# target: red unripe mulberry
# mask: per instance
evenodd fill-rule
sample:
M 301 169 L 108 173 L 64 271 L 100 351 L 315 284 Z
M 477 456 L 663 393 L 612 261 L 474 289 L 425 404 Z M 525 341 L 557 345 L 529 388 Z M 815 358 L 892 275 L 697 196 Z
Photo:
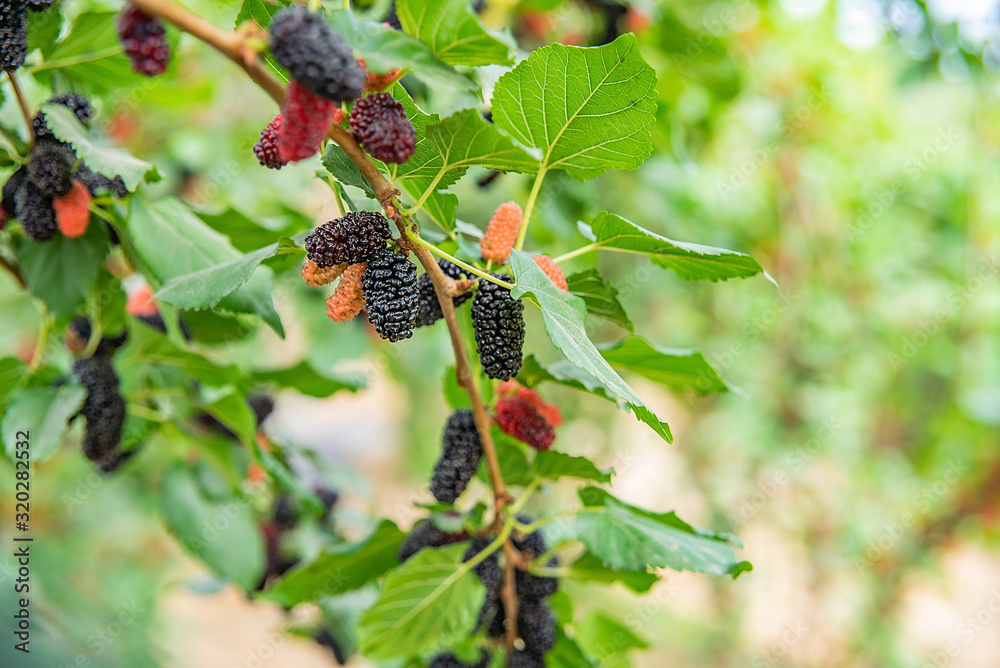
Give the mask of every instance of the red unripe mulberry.
M 285 163 L 299 161 L 310 157 L 318 151 L 330 126 L 336 104 L 317 95 L 294 81 L 288 84 L 282 114 L 283 119 L 281 129 L 278 135 L 278 158 Z
M 366 305 L 362 293 L 361 279 L 368 263 L 360 263 L 349 266 L 344 272 L 334 293 L 327 301 L 327 316 L 338 323 L 350 320 L 357 316 Z
M 278 142 L 283 123 L 283 117 L 279 113 L 261 132 L 259 140 L 253 147 L 253 151 L 259 162 L 263 166 L 270 169 L 279 169 L 287 163 L 282 160 L 279 153 Z
M 540 255 L 533 258 L 535 262 L 556 286 L 564 291 L 568 291 L 568 284 L 564 272 L 552 258 L 546 255 Z
M 528 400 L 515 395 L 508 397 L 503 397 L 497 401 L 496 420 L 501 429 L 506 433 L 538 450 L 548 450 L 555 439 L 555 433 L 553 428 Z
M 351 113 L 350 124 L 358 141 L 371 156 L 383 162 L 401 164 L 407 161 L 414 153 L 416 142 L 415 130 L 407 117 L 403 105 L 388 93 L 378 93 L 360 98 L 355 104 Z
M 85 185 L 80 180 L 74 180 L 68 193 L 61 197 L 53 199 L 53 206 L 58 227 L 61 233 L 68 238 L 78 238 L 84 235 L 88 228 L 90 220 L 90 212 L 89 207 L 91 196 Z

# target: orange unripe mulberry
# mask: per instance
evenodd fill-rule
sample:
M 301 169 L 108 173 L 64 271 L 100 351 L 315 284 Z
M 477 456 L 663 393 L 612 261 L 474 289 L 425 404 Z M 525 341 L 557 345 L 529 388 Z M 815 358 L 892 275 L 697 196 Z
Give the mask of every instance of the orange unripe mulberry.
M 338 323 L 350 320 L 359 314 L 365 305 L 361 288 L 361 278 L 368 263 L 352 264 L 344 271 L 335 292 L 327 301 L 327 316 Z
M 483 258 L 500 266 L 506 262 L 515 243 L 523 218 L 523 213 L 521 208 L 514 200 L 500 205 L 497 209 L 489 223 L 486 232 L 480 241 L 481 250 Z
M 88 229 L 90 218 L 89 206 L 91 198 L 89 191 L 80 181 L 74 180 L 71 189 L 64 196 L 53 199 L 52 204 L 55 214 L 58 227 L 61 233 L 68 238 L 78 238 L 84 235 Z
M 564 272 L 550 256 L 543 255 L 533 257 L 535 262 L 556 286 L 565 291 L 568 291 L 568 284 Z
M 307 284 L 312 287 L 320 287 L 331 283 L 343 274 L 349 264 L 343 263 L 329 267 L 322 268 L 317 266 L 315 262 L 307 259 L 302 267 L 301 274 Z

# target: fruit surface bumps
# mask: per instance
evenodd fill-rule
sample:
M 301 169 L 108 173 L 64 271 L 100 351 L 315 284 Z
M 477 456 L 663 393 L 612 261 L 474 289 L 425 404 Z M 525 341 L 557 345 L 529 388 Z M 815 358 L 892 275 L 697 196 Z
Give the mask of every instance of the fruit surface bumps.
M 430 325 L 441 319 L 443 315 L 435 289 L 429 275 L 425 273 L 418 278 L 418 308 L 415 327 L 422 327 Z M 450 278 L 457 281 L 464 279 L 465 274 L 461 268 L 446 260 L 439 259 L 438 264 L 444 274 Z M 473 292 L 468 290 L 451 298 L 456 309 L 474 296 Z
M 331 283 L 341 276 L 348 266 L 346 262 L 328 267 L 318 267 L 314 261 L 307 259 L 304 263 L 301 272 L 301 274 L 307 285 L 318 288 Z
M 479 288 L 474 299 L 471 312 L 477 349 L 484 370 L 490 378 L 508 380 L 516 376 L 522 365 L 522 350 L 525 336 L 523 314 L 523 302 L 512 298 L 508 289 L 486 280 L 481 280 Z M 509 277 L 496 275 L 496 278 L 505 279 Z
M 533 257 L 533 259 L 551 281 L 560 289 L 564 291 L 568 291 L 568 283 L 566 279 L 565 274 L 556 262 L 550 257 L 546 255 L 541 255 Z
M 371 156 L 383 162 L 401 164 L 407 161 L 414 153 L 416 142 L 414 127 L 407 117 L 403 105 L 388 93 L 378 93 L 363 97 L 355 103 L 350 115 L 350 124 L 358 141 Z
M 24 62 L 27 51 L 27 35 L 28 21 L 26 9 L 20 0 L 0 0 L 0 70 L 17 70 Z
M 368 261 L 379 251 L 386 248 L 385 242 L 391 237 L 387 220 L 381 213 L 366 211 L 347 212 L 343 217 L 327 222 L 314 230 L 306 236 L 305 245 L 309 259 L 320 268 L 332 267 L 343 263 L 354 264 Z
M 467 409 L 458 409 L 449 418 L 444 431 L 442 454 L 436 465 L 431 481 L 431 491 L 435 498 L 444 503 L 452 503 L 460 496 L 475 473 L 482 456 L 482 447 L 472 412 Z
M 366 305 L 362 294 L 361 279 L 365 271 L 367 263 L 352 264 L 345 270 L 334 293 L 327 301 L 327 316 L 337 322 L 344 322 L 352 319 L 360 313 Z
M 518 611 L 518 633 L 525 643 L 525 649 L 541 656 L 553 648 L 556 640 L 556 623 L 549 605 L 541 600 L 521 600 Z
M 291 78 L 326 100 L 338 103 L 358 98 L 363 92 L 366 82 L 366 76 L 354 58 L 352 50 L 343 37 L 327 24 L 322 16 L 303 7 L 291 7 L 282 10 L 275 15 L 270 27 L 271 37 L 270 45 L 272 53 L 279 63 L 288 70 Z
M 361 279 L 363 295 L 369 320 L 381 338 L 395 342 L 411 337 L 417 310 L 416 266 L 401 252 L 394 251 L 384 246 L 370 258 Z
M 283 123 L 283 117 L 279 113 L 261 132 L 259 140 L 253 147 L 253 151 L 259 162 L 263 166 L 270 169 L 279 169 L 287 163 L 281 159 L 278 146 L 278 139 L 280 135 Z
M 552 426 L 530 401 L 516 394 L 508 397 L 502 397 L 497 401 L 496 414 L 496 420 L 502 431 L 527 444 L 537 450 L 548 450 L 555 439 L 555 433 Z
M 335 109 L 334 103 L 313 93 L 310 89 L 293 80 L 286 88 L 286 94 L 282 110 L 282 127 L 278 135 L 278 143 L 279 159 L 285 163 L 299 161 L 310 157 L 318 151 L 329 129 Z
M 29 173 L 32 180 L 44 194 L 50 197 L 60 197 L 68 193 L 72 187 L 72 170 L 75 157 L 68 148 L 58 144 L 49 143 L 36 146 L 31 154 L 29 164 Z
M 509 201 L 499 206 L 488 224 L 487 229 L 480 241 L 480 247 L 483 258 L 497 265 L 505 264 L 517 239 L 519 230 L 523 220 L 523 213 L 520 206 L 515 201 Z
M 15 196 L 15 203 L 16 215 L 21 224 L 23 230 L 30 240 L 37 242 L 43 242 L 51 240 L 56 235 L 58 228 L 52 201 L 52 197 L 45 195 L 29 178 L 24 180 Z
M 131 60 L 133 71 L 152 77 L 163 73 L 168 67 L 170 56 L 170 48 L 165 38 L 165 30 L 159 18 L 147 14 L 132 4 L 128 4 L 123 10 L 117 22 L 118 33 L 126 55 Z
M 125 403 L 119 391 L 119 380 L 108 355 L 98 354 L 93 357 L 79 359 L 74 363 L 73 372 L 88 392 L 81 411 L 87 422 L 83 446 L 85 456 L 92 461 L 99 462 L 114 454 L 120 442 L 125 415 Z

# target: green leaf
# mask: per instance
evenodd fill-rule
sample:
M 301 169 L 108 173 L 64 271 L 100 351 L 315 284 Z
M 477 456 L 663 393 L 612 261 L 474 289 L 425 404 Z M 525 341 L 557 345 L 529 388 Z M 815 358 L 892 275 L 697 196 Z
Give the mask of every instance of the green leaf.
M 545 656 L 545 665 L 549 668 L 586 668 L 595 664 L 587 658 L 576 641 L 566 636 L 562 628 L 557 628 L 557 640 L 553 648 Z
M 253 588 L 259 581 L 266 565 L 263 541 L 250 505 L 230 492 L 225 482 L 218 473 L 203 463 L 196 469 L 177 463 L 163 474 L 160 493 L 161 511 L 167 524 L 186 548 L 220 575 L 247 589 Z
M 693 349 L 671 349 L 655 346 L 639 336 L 631 336 L 618 343 L 599 347 L 601 353 L 607 361 L 615 367 L 625 369 L 641 375 L 648 379 L 678 391 L 692 390 L 700 394 L 728 392 L 730 388 L 719 376 L 700 351 Z
M 253 382 L 261 384 L 273 384 L 283 387 L 290 387 L 306 395 L 319 398 L 326 398 L 341 390 L 347 390 L 353 392 L 366 386 L 365 378 L 359 376 L 355 377 L 346 376 L 331 378 L 320 374 L 306 362 L 301 362 L 295 366 L 283 369 L 264 371 L 256 371 L 250 376 Z
M 466 408 L 471 408 L 471 403 L 467 391 L 458 385 L 455 365 L 446 367 L 444 376 L 443 387 L 444 394 L 448 404 L 451 409 Z
M 615 397 L 614 393 L 592 376 L 567 360 L 563 360 L 543 367 L 532 354 L 525 359 L 517 378 L 519 382 L 529 387 L 534 387 L 543 382 L 547 381 L 552 382 L 588 393 L 616 403 L 621 406 L 622 402 Z
M 386 72 L 396 68 L 406 68 L 430 86 L 439 86 L 454 90 L 473 90 L 476 86 L 472 80 L 460 74 L 434 54 L 427 45 L 407 34 L 375 22 L 358 20 L 351 11 L 333 11 L 328 20 L 365 60 L 367 65 L 377 72 Z
M 27 368 L 25 364 L 16 358 L 12 357 L 5 357 L 0 360 L 0 408 L 5 403 L 9 393 L 16 387 L 25 373 Z
M 203 388 L 202 392 L 208 401 L 203 407 L 205 411 L 215 418 L 235 435 L 243 445 L 248 445 L 256 438 L 257 426 L 256 416 L 242 394 L 230 386 L 223 389 Z
M 541 170 L 560 169 L 579 180 L 593 178 L 610 169 L 635 169 L 652 153 L 651 132 L 656 106 L 656 73 L 642 58 L 635 35 L 625 34 L 610 44 L 592 49 L 555 44 L 537 49 L 498 81 L 493 95 L 492 108 L 495 124 L 523 144 L 542 151 Z
M 509 65 L 513 63 L 508 45 L 487 32 L 466 0 L 398 0 L 395 7 L 403 30 L 424 42 L 444 62 L 454 65 L 477 66 L 494 64 Z
M 28 33 L 27 40 L 31 50 L 38 49 L 42 54 L 47 59 L 55 46 L 62 27 L 63 17 L 56 2 L 49 10 L 42 12 L 30 12 L 28 16 Z
M 153 368 L 164 371 L 176 370 L 182 372 L 184 385 L 189 383 L 188 375 L 192 376 L 206 385 L 214 387 L 240 383 L 243 378 L 242 372 L 234 365 L 220 366 L 203 356 L 195 353 L 179 349 L 167 337 L 144 326 L 138 326 L 131 329 L 128 343 L 117 356 L 122 367 L 145 367 L 147 375 Z
M 471 166 L 479 166 L 496 171 L 530 173 L 538 170 L 538 161 L 504 135 L 493 125 L 484 120 L 477 109 L 465 109 L 426 127 L 426 135 L 420 147 L 427 147 L 398 168 L 396 174 L 398 178 L 412 178 L 429 179 L 431 189 L 455 183 Z
M 124 55 L 115 24 L 119 12 L 83 13 L 75 19 L 67 35 L 45 54 L 45 60 L 35 71 L 35 76 L 44 83 L 50 83 L 54 71 L 74 89 L 83 88 L 96 93 L 121 89 L 142 80 L 142 76 L 133 71 L 129 59 Z M 51 14 L 58 13 L 52 9 Z
M 304 251 L 286 238 L 252 252 L 241 255 L 225 262 L 207 267 L 194 272 L 170 279 L 155 295 L 156 299 L 172 305 L 181 310 L 198 310 L 215 306 L 225 297 L 244 285 L 263 261 L 279 255 L 300 253 Z
M 632 649 L 642 649 L 650 647 L 648 642 L 634 633 L 631 629 L 599 611 L 593 610 L 575 625 L 576 637 L 586 653 L 595 659 L 603 661 L 613 656 Z
M 80 158 L 93 170 L 110 178 L 120 176 L 130 191 L 135 189 L 137 185 L 145 179 L 152 181 L 159 180 L 159 175 L 154 165 L 135 157 L 123 150 L 94 144 L 88 136 L 87 130 L 72 111 L 62 105 L 46 104 L 42 108 L 49 126 L 58 138 L 71 144 Z
M 337 545 L 324 551 L 313 561 L 288 573 L 262 596 L 287 608 L 308 601 L 313 601 L 322 596 L 335 595 L 358 589 L 398 564 L 397 552 L 405 536 L 390 520 L 383 520 L 374 533 L 363 540 L 355 543 Z
M 376 604 L 363 615 L 359 632 L 361 651 L 372 660 L 428 654 L 469 634 L 472 630 L 485 597 L 485 590 L 467 563 L 461 563 L 468 544 L 460 543 L 443 548 L 422 550 L 385 578 L 380 596 Z
M 525 452 L 525 446 L 515 439 L 503 432 L 497 427 L 493 427 L 492 432 L 495 448 L 503 477 L 506 483 L 512 485 L 527 485 L 534 477 Z M 490 484 L 487 464 L 484 457 L 477 471 L 477 477 L 485 484 Z
M 68 427 L 68 421 L 80 411 L 87 394 L 85 388 L 75 383 L 68 383 L 59 387 L 31 387 L 23 389 L 11 397 L 2 421 L 2 436 L 7 456 L 13 460 L 16 452 L 16 434 L 20 431 L 28 432 L 32 462 L 43 463 L 57 450 Z
M 595 464 L 585 457 L 573 456 L 557 451 L 547 450 L 538 453 L 532 465 L 532 472 L 539 477 L 554 479 L 566 476 L 592 480 L 602 483 L 610 482 L 614 471 L 600 471 Z
M 236 28 L 249 21 L 255 23 L 262 29 L 267 31 L 274 15 L 283 8 L 292 4 L 286 0 L 244 0 L 236 18 Z M 284 82 L 288 81 L 287 71 L 279 64 L 268 49 L 261 55 L 271 70 Z
M 570 361 L 595 379 L 616 397 L 627 403 L 638 419 L 648 425 L 667 442 L 672 442 L 672 437 L 667 423 L 660 421 L 656 416 L 604 359 L 587 336 L 585 328 L 586 312 L 583 300 L 557 288 L 532 259 L 522 252 L 512 251 L 510 262 L 518 283 L 511 294 L 514 298 L 529 297 L 541 308 L 547 332 L 551 341 Z
M 703 280 L 716 281 L 739 277 L 748 277 L 763 272 L 762 268 L 754 258 L 739 252 L 696 244 L 674 241 L 643 228 L 617 215 L 603 211 L 594 220 L 591 227 L 595 246 L 603 249 L 644 254 L 657 265 L 675 271 L 683 280 Z
M 435 190 L 426 199 L 420 211 L 433 222 L 444 230 L 450 232 L 456 228 L 457 222 L 457 209 L 459 201 L 456 194 Z M 415 201 L 423 195 L 429 185 L 426 180 L 406 179 L 400 182 L 403 190 Z
M 49 242 L 37 243 L 26 240 L 19 244 L 17 255 L 24 276 L 33 294 L 40 298 L 52 312 L 59 316 L 72 315 L 83 300 L 96 280 L 100 267 L 108 253 L 109 241 L 103 225 L 92 223 L 84 235 L 76 240 L 58 234 Z
M 209 227 L 177 199 L 165 198 L 152 203 L 144 203 L 140 197 L 132 197 L 128 221 L 128 227 L 137 250 L 157 279 L 164 283 L 178 277 L 242 257 L 225 237 Z M 271 293 L 271 270 L 265 267 L 255 273 L 242 287 L 221 299 L 218 306 L 226 311 L 257 314 L 280 335 L 284 335 L 280 320 L 274 308 Z
M 369 198 L 376 199 L 374 192 L 357 167 L 340 147 L 334 143 L 330 142 L 321 160 L 324 167 L 342 184 L 362 189 Z
M 646 593 L 660 578 L 654 573 L 643 571 L 624 571 L 611 569 L 590 552 L 585 552 L 568 570 L 567 576 L 581 581 L 610 584 L 618 582 L 638 593 Z
M 596 269 L 590 269 L 569 275 L 567 279 L 569 292 L 583 299 L 588 313 L 612 321 L 630 332 L 634 332 L 634 326 L 618 299 L 618 291 L 612 284 L 605 282 Z
M 588 487 L 578 491 L 585 508 L 576 515 L 576 535 L 593 554 L 615 569 L 637 571 L 653 568 L 668 567 L 678 571 L 702 572 L 717 575 L 732 574 L 739 564 L 732 549 L 726 541 L 699 531 L 682 521 L 673 513 L 656 513 L 640 509 L 620 501 L 603 490 L 593 487 Z
M 227 236 L 237 250 L 246 253 L 252 252 L 272 243 L 276 237 L 288 237 L 302 231 L 305 227 L 300 220 L 288 220 L 291 216 L 287 216 L 281 219 L 279 224 L 270 224 L 266 226 L 256 218 L 251 218 L 235 208 L 229 208 L 217 214 L 198 213 L 199 217 L 212 228 Z

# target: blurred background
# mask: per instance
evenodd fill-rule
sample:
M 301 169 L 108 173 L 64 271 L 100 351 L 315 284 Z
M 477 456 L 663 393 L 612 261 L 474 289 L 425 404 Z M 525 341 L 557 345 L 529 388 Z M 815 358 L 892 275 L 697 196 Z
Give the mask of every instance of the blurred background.
M 613 254 L 576 258 L 567 270 L 601 267 L 644 337 L 662 347 L 698 347 L 738 391 L 707 397 L 677 395 L 637 376 L 628 379 L 676 435 L 671 446 L 609 403 L 550 386 L 542 392 L 565 416 L 554 447 L 617 469 L 612 491 L 627 501 L 738 535 L 755 570 L 736 581 L 669 572 L 644 598 L 617 587 L 566 585 L 581 618 L 590 610 L 619 611 L 644 645 L 632 657 L 634 667 L 994 667 L 1000 664 L 1000 224 L 999 4 L 993 0 L 789 0 L 765 2 L 497 0 L 482 6 L 484 22 L 510 27 L 524 51 L 553 41 L 592 46 L 634 30 L 659 77 L 655 152 L 637 172 L 609 173 L 585 184 L 550 175 L 529 246 L 557 255 L 582 245 L 574 224 L 607 208 L 669 238 L 740 250 L 756 257 L 774 278 L 687 284 L 672 273 Z M 13 656 L 6 639 L 0 653 L 4 666 L 195 667 L 336 665 L 326 648 L 282 631 L 301 621 L 269 603 L 252 603 L 187 556 L 159 519 L 158 474 L 170 456 L 197 442 L 197 433 L 158 433 L 121 474 L 100 477 L 79 453 L 76 429 L 59 455 L 40 467 L 34 477 L 33 654 Z M 346 534 L 361 532 L 377 512 L 408 528 L 419 516 L 447 408 L 440 390 L 452 354 L 442 331 L 386 348 L 360 324 L 338 325 L 325 317 L 321 292 L 307 289 L 293 270 L 276 281 L 275 301 L 290 335 L 284 342 L 265 330 L 211 353 L 248 366 L 311 365 L 370 375 L 369 389 L 321 400 L 281 393 L 263 431 L 274 440 L 300 447 L 299 471 L 335 485 L 341 495 L 336 521 Z M 149 190 L 180 195 L 221 226 L 241 212 L 266 229 L 330 219 L 337 207 L 311 161 L 274 173 L 258 167 L 249 149 L 274 111 L 231 65 L 192 39 L 173 35 L 179 52 L 167 77 L 144 81 L 104 101 L 98 116 L 108 136 L 158 166 L 167 178 Z M 529 181 L 474 171 L 457 186 L 460 219 L 483 228 L 498 202 L 525 199 Z M 0 346 L 5 355 L 31 356 L 39 321 L 33 302 L 0 276 Z M 201 0 L 185 3 L 226 28 L 236 19 L 237 3 Z M 529 348 L 543 359 L 557 359 L 532 311 Z M 573 502 L 572 490 L 557 489 L 534 504 L 533 513 Z M 14 560 L 0 555 L 0 600 L 7 607 Z M 626 331 L 595 321 L 591 334 L 598 343 L 619 340 Z M 27 81 L 29 98 L 40 103 L 57 77 Z M 119 8 L 96 0 L 66 0 L 68 12 Z M 6 99 L 0 118 L 15 127 L 18 110 Z M 13 469 L 0 461 L 4 490 Z M 630 665 L 619 656 L 605 666 Z

